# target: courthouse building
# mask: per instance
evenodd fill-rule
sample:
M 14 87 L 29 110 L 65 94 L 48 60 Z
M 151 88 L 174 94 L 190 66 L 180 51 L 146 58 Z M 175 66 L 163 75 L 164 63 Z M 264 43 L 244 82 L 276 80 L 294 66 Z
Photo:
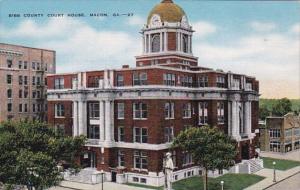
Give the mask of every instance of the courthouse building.
M 45 120 L 47 115 L 46 112 L 47 108 L 46 93 L 46 73 L 55 73 L 55 51 L 8 44 L 0 43 L 0 116 L 0 122 L 9 119 L 36 119 Z
M 201 168 L 194 165 L 192 156 L 187 152 L 169 149 L 173 139 L 180 131 L 192 127 L 200 127 L 205 125 L 216 126 L 236 140 L 239 152 L 236 162 L 253 158 L 256 140 L 255 133 L 258 126 L 258 114 L 259 82 L 253 77 L 241 74 L 206 68 L 198 64 L 198 58 L 193 55 L 192 44 L 193 30 L 184 11 L 171 0 L 164 0 L 152 9 L 141 32 L 142 36 L 143 50 L 141 55 L 136 56 L 136 67 L 132 68 L 126 65 L 119 69 L 113 69 L 48 75 L 48 114 L 49 122 L 58 129 L 69 135 L 86 135 L 88 139 L 85 150 L 81 155 L 79 160 L 82 166 L 99 171 L 103 170 L 108 181 L 141 183 L 158 186 L 162 185 L 164 181 L 162 172 L 163 168 L 163 159 L 166 152 L 171 151 L 176 170 L 174 174 L 174 180 L 178 180 L 189 176 L 201 174 Z

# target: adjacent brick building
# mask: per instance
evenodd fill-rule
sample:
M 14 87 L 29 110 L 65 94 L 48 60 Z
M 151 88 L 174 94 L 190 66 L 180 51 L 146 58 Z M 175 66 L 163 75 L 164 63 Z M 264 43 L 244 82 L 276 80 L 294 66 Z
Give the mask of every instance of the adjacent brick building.
M 193 165 L 193 160 L 190 154 L 179 150 L 169 150 L 173 137 L 183 130 L 190 127 L 200 127 L 204 125 L 217 126 L 227 134 L 237 140 L 237 147 L 239 151 L 236 162 L 254 157 L 255 131 L 258 127 L 258 108 L 259 86 L 258 82 L 254 77 L 198 66 L 198 58 L 192 54 L 192 37 L 193 31 L 183 10 L 170 0 L 164 0 L 151 10 L 146 24 L 142 30 L 143 54 L 136 57 L 136 68 L 130 68 L 127 64 L 120 69 L 114 69 L 73 73 L 48 75 L 48 114 L 49 122 L 54 126 L 69 135 L 86 135 L 89 140 L 79 160 L 83 166 L 105 171 L 105 176 L 108 181 L 143 183 L 158 186 L 164 183 L 162 171 L 163 158 L 166 152 L 172 151 L 174 162 L 177 168 L 174 174 L 174 179 L 176 180 L 201 173 L 201 168 Z
M 266 120 L 265 125 L 260 126 L 260 147 L 262 151 L 267 151 L 284 153 L 299 149 L 300 149 L 300 116 L 294 115 L 293 113 L 289 113 L 281 117 L 275 117 L 271 116 L 266 118 Z
M 9 44 L 0 43 L 0 100 L 0 122 L 9 119 L 35 119 L 46 120 L 46 112 L 47 108 L 46 101 L 46 73 L 55 73 L 55 51 Z

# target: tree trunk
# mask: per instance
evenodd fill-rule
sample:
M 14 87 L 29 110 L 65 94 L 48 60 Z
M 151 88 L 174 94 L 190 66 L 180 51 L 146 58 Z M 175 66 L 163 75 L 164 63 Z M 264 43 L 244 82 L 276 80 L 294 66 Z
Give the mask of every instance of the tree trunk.
M 208 169 L 204 168 L 203 182 L 203 184 L 204 190 L 207 190 L 207 170 Z

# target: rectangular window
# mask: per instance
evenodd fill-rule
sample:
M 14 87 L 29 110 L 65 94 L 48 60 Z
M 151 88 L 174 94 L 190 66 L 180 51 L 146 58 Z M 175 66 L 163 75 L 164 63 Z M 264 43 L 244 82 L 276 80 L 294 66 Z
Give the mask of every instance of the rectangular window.
M 174 119 L 174 102 L 168 102 L 166 103 L 165 104 L 165 119 Z
M 19 104 L 19 112 L 23 112 L 23 104 Z
M 32 85 L 35 85 L 36 83 L 36 77 L 34 76 L 32 76 Z
M 40 63 L 38 61 L 36 64 L 36 69 L 39 70 L 40 70 Z
M 89 103 L 89 117 L 93 119 L 98 119 L 100 115 L 99 107 L 99 103 Z
M 64 105 L 62 104 L 55 104 L 55 117 L 64 117 Z
M 24 104 L 24 112 L 28 112 L 28 105 L 26 104 Z
M 24 98 L 27 98 L 28 96 L 28 90 L 24 90 Z
M 98 139 L 100 138 L 99 129 L 99 125 L 89 125 L 88 128 L 88 138 L 91 139 Z
M 24 60 L 23 68 L 26 69 L 27 69 L 27 65 L 28 65 L 26 60 L 25 62 Z
M 206 102 L 199 102 L 199 125 L 202 125 L 207 124 L 208 120 L 208 103 Z
M 125 167 L 125 152 L 121 150 L 119 150 L 118 153 L 118 166 L 121 167 Z
M 24 84 L 24 85 L 28 85 L 28 76 L 24 76 L 24 82 L 23 80 Z
M 8 112 L 12 112 L 12 103 L 8 103 L 7 106 L 7 110 Z
M 143 143 L 147 143 L 148 141 L 148 129 L 146 128 L 142 128 L 134 127 L 134 132 L 133 130 L 134 136 L 134 142 Z
M 36 63 L 34 62 L 32 62 L 32 69 L 35 70 L 36 68 Z
M 225 76 L 217 76 L 217 80 L 216 81 L 217 87 L 221 88 L 225 88 Z
M 147 85 L 147 73 L 133 73 L 133 85 Z
M 8 68 L 12 68 L 12 63 L 13 65 L 12 60 L 8 59 L 7 62 L 7 66 Z
M 8 74 L 6 77 L 7 84 L 12 84 L 12 75 Z
M 56 78 L 55 80 L 55 84 L 54 88 L 57 89 L 63 89 L 64 87 L 64 78 Z
M 8 89 L 7 92 L 7 98 L 12 98 L 12 89 Z
M 224 102 L 217 102 L 217 119 L 219 124 L 223 124 L 224 122 Z
M 270 151 L 275 152 L 280 152 L 280 142 L 278 141 L 270 141 Z
M 133 118 L 136 119 L 147 119 L 147 104 L 143 103 L 133 103 Z
M 192 164 L 193 163 L 192 158 L 192 157 L 191 153 L 185 152 L 183 154 L 183 166 Z
M 176 75 L 174 74 L 168 73 L 166 74 L 167 73 L 163 74 L 163 81 L 164 85 L 171 86 L 175 86 Z
M 117 86 L 124 86 L 124 76 L 120 74 L 117 74 Z
M 198 79 L 198 87 L 208 87 L 208 76 L 199 76 Z
M 36 98 L 36 91 L 32 91 L 32 98 Z
M 22 98 L 23 94 L 23 90 L 21 88 L 19 91 L 19 98 Z
M 117 106 L 118 113 L 117 114 L 117 118 L 120 119 L 124 119 L 124 103 L 118 103 Z
M 41 85 L 41 77 L 36 77 L 37 83 L 37 85 Z
M 125 131 L 123 126 L 119 126 L 121 127 L 118 127 L 118 141 L 120 142 L 124 142 L 125 140 Z
M 289 137 L 292 136 L 292 129 L 285 129 L 285 137 Z
M 148 168 L 148 164 L 147 155 L 145 151 L 134 151 L 134 168 L 136 169 L 147 170 Z
M 18 68 L 21 69 L 22 69 L 22 61 L 19 61 L 18 64 Z
M 233 81 L 233 89 L 237 89 L 236 90 L 240 89 L 240 79 L 238 78 L 234 78 Z
M 280 129 L 269 129 L 269 134 L 270 138 L 280 138 Z
M 191 103 L 187 103 L 183 105 L 183 118 L 191 118 L 191 114 L 192 110 L 191 107 Z
M 193 80 L 191 76 L 190 76 L 185 75 L 181 77 L 180 76 L 181 86 L 188 87 L 192 87 L 193 83 Z
M 20 76 L 18 77 L 19 81 L 19 85 L 22 85 L 23 83 L 23 76 Z
M 32 104 L 32 110 L 35 114 L 36 110 L 36 105 L 34 104 Z
M 294 128 L 294 135 L 296 136 L 300 136 L 300 128 Z
M 54 129 L 56 134 L 63 135 L 65 134 L 65 128 L 64 124 L 57 124 L 56 126 L 55 124 L 55 129 Z
M 172 142 L 174 137 L 173 127 L 165 127 L 164 131 L 165 141 L 166 142 Z

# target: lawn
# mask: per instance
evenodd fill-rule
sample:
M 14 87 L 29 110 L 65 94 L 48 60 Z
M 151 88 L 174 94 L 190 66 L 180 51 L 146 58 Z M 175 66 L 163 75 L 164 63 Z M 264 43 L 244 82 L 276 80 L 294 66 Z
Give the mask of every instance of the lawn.
M 217 178 L 209 178 L 209 190 L 220 190 L 221 188 L 220 182 L 224 180 L 224 190 L 241 190 L 264 179 L 263 177 L 251 174 L 226 174 Z M 174 183 L 173 184 L 173 189 L 178 190 L 202 190 L 203 188 L 203 184 L 202 177 L 198 176 L 196 176 L 190 178 L 178 181 Z M 159 188 L 141 185 L 133 184 L 127 184 L 130 185 L 160 190 L 164 189 L 161 187 L 157 187 Z
M 275 168 L 279 170 L 287 170 L 297 166 L 300 166 L 300 162 L 289 160 L 276 159 L 267 157 L 264 157 L 262 158 L 264 162 L 264 168 L 269 168 L 273 169 L 273 164 L 272 164 L 274 160 L 276 163 Z

